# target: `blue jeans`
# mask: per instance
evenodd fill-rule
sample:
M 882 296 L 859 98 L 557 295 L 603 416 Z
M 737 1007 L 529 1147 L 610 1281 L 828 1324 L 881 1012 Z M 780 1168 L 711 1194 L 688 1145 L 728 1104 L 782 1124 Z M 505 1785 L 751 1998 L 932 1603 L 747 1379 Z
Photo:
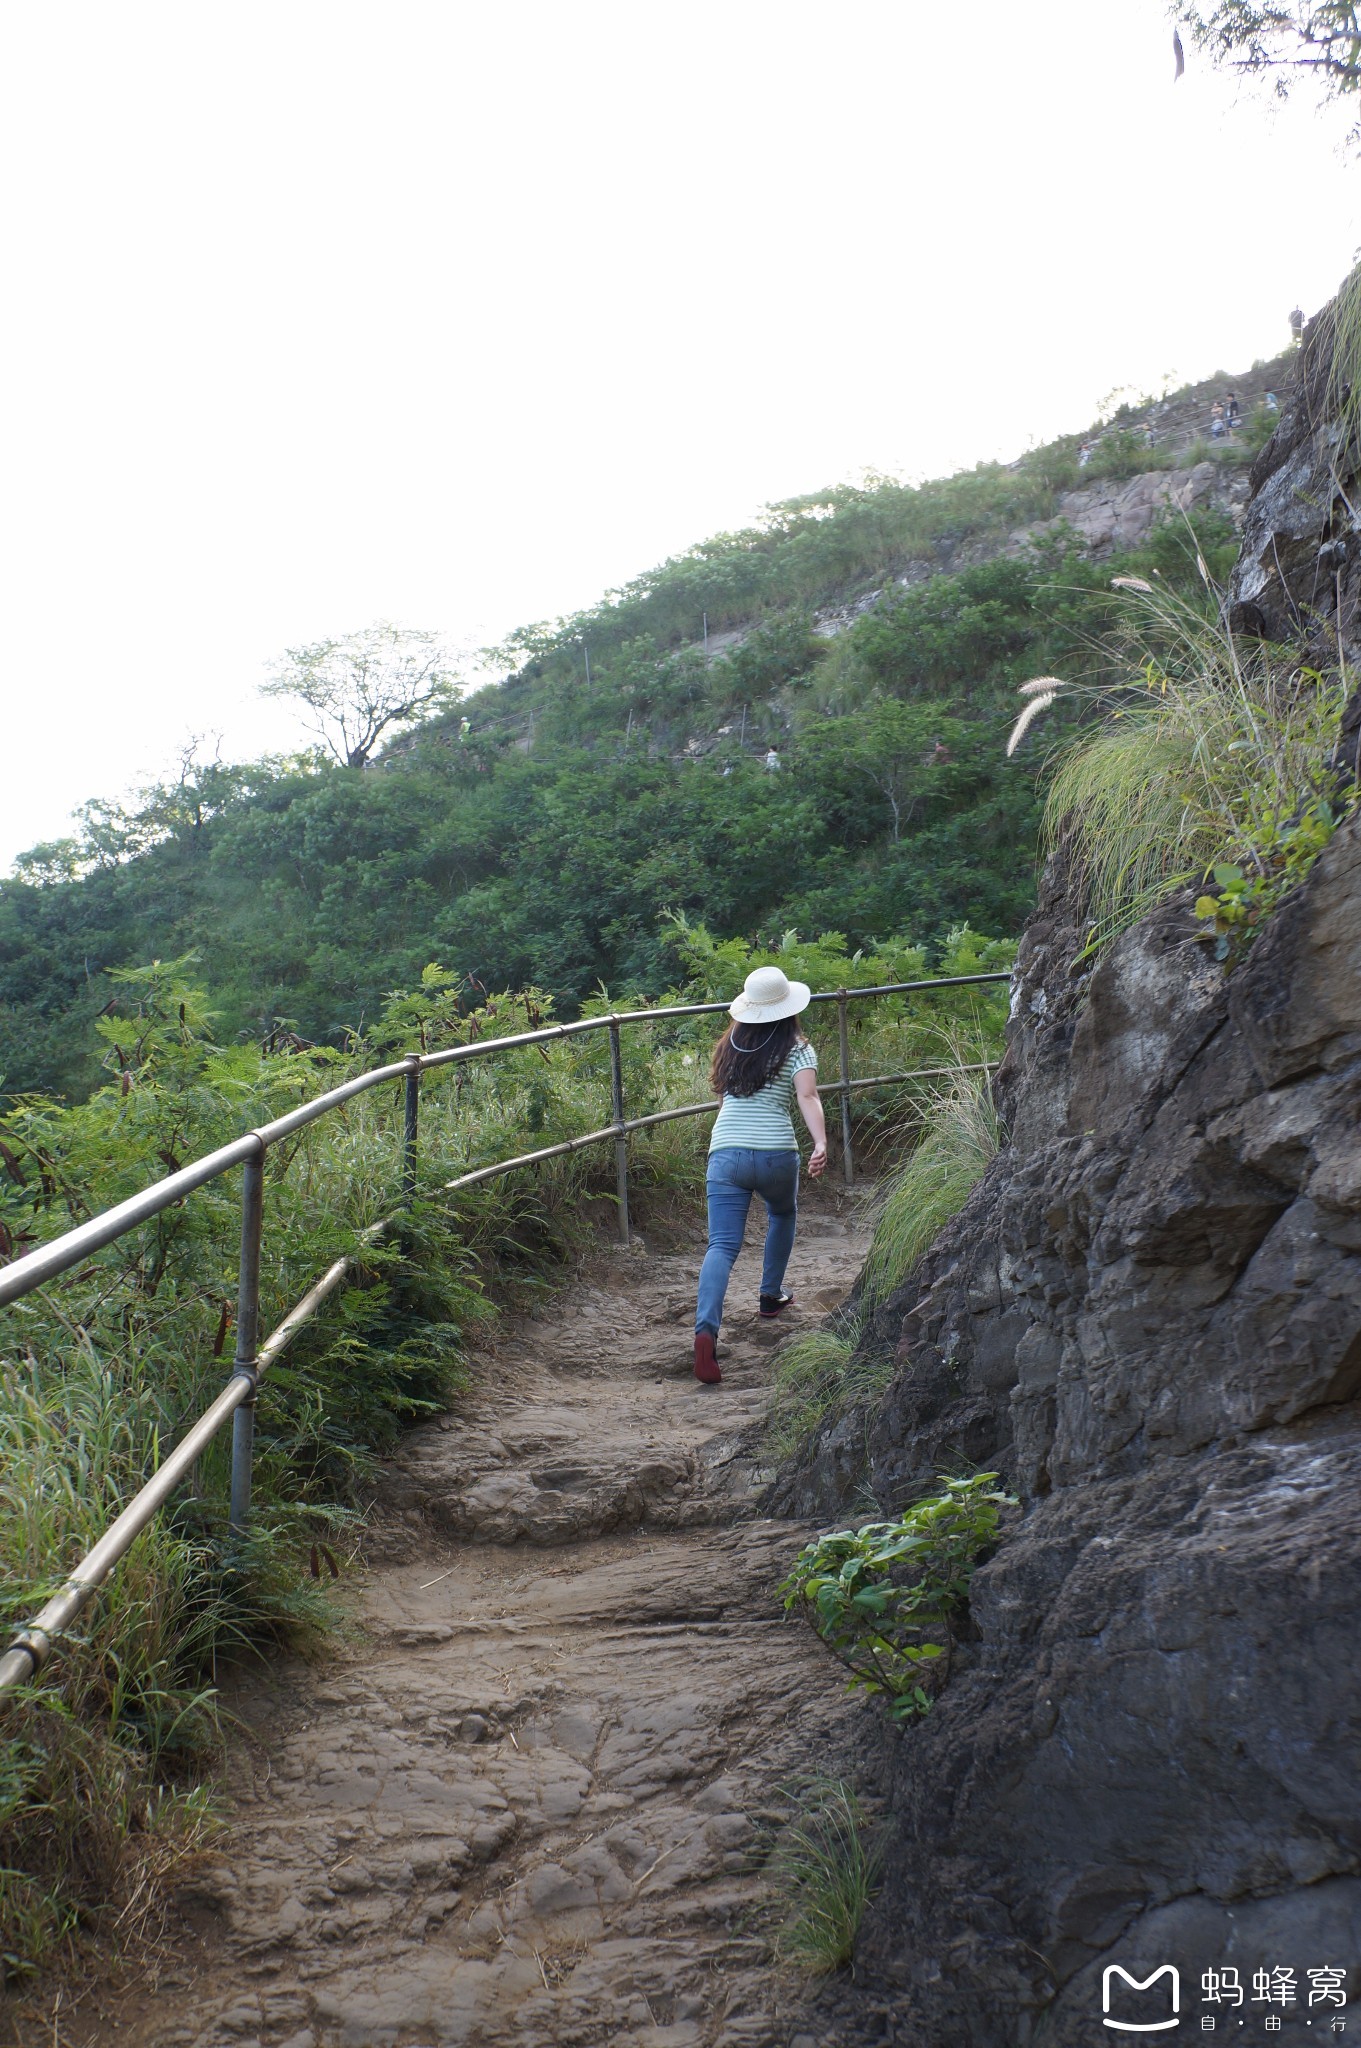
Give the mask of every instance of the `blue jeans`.
M 796 1150 L 771 1150 L 725 1146 L 709 1153 L 706 1181 L 709 1241 L 699 1275 L 696 1330 L 707 1329 L 717 1336 L 730 1273 L 742 1246 L 752 1194 L 761 1195 L 768 1217 L 760 1292 L 769 1296 L 779 1295 L 795 1236 L 800 1155 Z

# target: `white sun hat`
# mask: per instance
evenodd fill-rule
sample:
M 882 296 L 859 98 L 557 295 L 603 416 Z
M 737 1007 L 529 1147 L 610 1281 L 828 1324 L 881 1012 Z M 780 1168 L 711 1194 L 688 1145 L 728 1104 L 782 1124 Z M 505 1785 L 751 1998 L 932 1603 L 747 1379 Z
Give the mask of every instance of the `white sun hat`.
M 747 976 L 743 991 L 729 1006 L 729 1014 L 737 1021 L 750 1023 L 771 1022 L 800 1013 L 808 1004 L 811 996 L 810 985 L 797 981 L 790 981 L 778 967 L 766 966 L 755 969 Z

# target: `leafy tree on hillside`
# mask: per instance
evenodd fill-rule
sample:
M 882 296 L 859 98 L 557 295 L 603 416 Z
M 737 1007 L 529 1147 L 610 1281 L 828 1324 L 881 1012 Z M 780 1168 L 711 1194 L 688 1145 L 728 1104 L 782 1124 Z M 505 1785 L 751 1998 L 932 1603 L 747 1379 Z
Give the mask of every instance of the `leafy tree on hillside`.
M 1033 611 L 1041 579 L 1033 563 L 1022 559 L 1000 559 L 976 565 L 955 576 L 940 575 L 900 591 L 856 623 L 853 634 L 856 653 L 874 687 L 899 696 L 921 691 L 940 695 L 963 684 L 972 692 L 984 676 L 1011 682 L 1014 660 L 1028 649 L 1034 635 Z
M 755 628 L 725 656 L 715 662 L 710 693 L 716 703 L 758 702 L 791 681 L 808 675 L 827 645 L 815 636 L 811 616 L 804 609 L 783 614 Z
M 260 689 L 263 696 L 295 698 L 312 714 L 305 722 L 342 767 L 363 768 L 384 732 L 451 701 L 459 682 L 437 635 L 380 622 L 361 631 L 287 650 L 283 663 Z
M 1177 5 L 1172 11 L 1190 33 L 1194 43 L 1221 64 L 1244 73 L 1271 79 L 1278 95 L 1287 96 L 1293 84 L 1310 78 L 1327 98 L 1348 98 L 1361 91 L 1361 10 L 1349 0 L 1288 0 L 1288 4 L 1259 4 L 1259 0 L 1218 0 L 1210 7 Z M 1361 141 L 1360 121 L 1353 129 L 1353 142 Z
M 79 842 L 73 837 L 64 837 L 56 840 L 41 842 L 14 857 L 13 868 L 17 879 L 33 887 L 51 887 L 78 879 L 83 871 Z
M 910 704 L 890 699 L 877 701 L 853 717 L 828 718 L 802 730 L 797 763 L 815 787 L 821 803 L 847 844 L 866 843 L 884 835 L 896 846 L 913 822 L 960 808 L 976 795 L 979 782 L 977 765 L 987 729 L 941 713 L 938 706 Z

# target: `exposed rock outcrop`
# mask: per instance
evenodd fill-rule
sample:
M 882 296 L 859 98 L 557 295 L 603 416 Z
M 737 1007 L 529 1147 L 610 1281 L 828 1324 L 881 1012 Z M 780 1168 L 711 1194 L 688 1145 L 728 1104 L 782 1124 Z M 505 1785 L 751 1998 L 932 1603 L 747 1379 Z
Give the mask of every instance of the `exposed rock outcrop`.
M 1083 485 L 1061 496 L 1056 517 L 1013 536 L 1013 552 L 1064 526 L 1071 528 L 1094 554 L 1140 545 L 1163 517 L 1213 507 L 1226 513 L 1237 524 L 1241 522 L 1250 484 L 1243 472 L 1226 471 L 1207 459 L 1183 470 L 1150 470 L 1127 479 Z
M 869 1485 L 886 1505 L 923 1490 L 941 1468 L 997 1463 L 1020 1491 L 1025 1511 L 974 1587 L 976 1641 L 928 1720 L 901 1739 L 896 1760 L 896 1836 L 890 1880 L 860 1948 L 860 1969 L 900 1994 L 906 2041 L 947 2039 L 976 2048 L 1091 2041 L 1103 1963 L 1177 1962 L 1194 1986 L 1204 1966 L 1348 1963 L 1361 1933 L 1361 1738 L 1355 1695 L 1355 1602 L 1361 1575 L 1361 1411 L 1361 827 L 1347 825 L 1241 969 L 1228 978 L 1192 943 L 1183 905 L 1126 934 L 1077 995 L 1043 912 L 1026 943 L 1009 1073 L 1018 1134 L 886 1318 L 896 1326 L 900 1371 L 870 1426 Z M 859 1472 L 864 1416 L 823 1443 L 792 1497 L 806 1511 L 841 1512 Z
M 1353 486 L 1359 465 L 1353 426 L 1337 416 L 1342 389 L 1334 370 L 1333 308 L 1327 308 L 1310 323 L 1303 341 L 1298 379 L 1274 436 L 1261 451 L 1250 475 L 1252 495 L 1245 515 L 1242 544 L 1230 592 L 1235 627 L 1281 641 L 1306 636 L 1325 660 L 1336 660 L 1340 646 L 1349 663 L 1357 660 L 1358 599 L 1361 595 L 1361 535 Z
M 814 627 L 823 638 L 833 638 L 883 602 L 896 587 L 917 585 L 942 572 L 952 573 L 994 557 L 1026 555 L 1053 538 L 1061 529 L 1070 534 L 1097 559 L 1141 545 L 1164 519 L 1209 510 L 1221 512 L 1238 528 L 1242 523 L 1250 489 L 1248 474 L 1206 459 L 1187 468 L 1149 470 L 1132 477 L 1084 483 L 1060 496 L 1055 517 L 1015 531 L 1007 538 L 972 538 L 944 550 L 940 556 L 912 561 L 887 589 L 875 589 L 816 613 Z M 724 637 L 731 642 L 745 637 L 737 632 Z
M 876 1315 L 869 1342 L 893 1344 L 899 1370 L 881 1403 L 828 1431 L 777 1494 L 786 1509 L 841 1517 L 867 1482 L 885 1509 L 923 1492 L 942 1469 L 998 1465 L 1022 1499 L 1007 1539 L 974 1581 L 971 1640 L 930 1717 L 896 1741 L 889 1877 L 857 1952 L 861 1984 L 892 2000 L 899 2043 L 964 2048 L 1076 2048 L 1101 2037 L 1103 1968 L 1181 1970 L 1183 2027 L 1198 2030 L 1203 1970 L 1293 1968 L 1301 1999 L 1283 2029 L 1305 2039 L 1307 1968 L 1353 1965 L 1361 1949 L 1361 1723 L 1356 1700 L 1355 1615 L 1361 1544 L 1361 819 L 1351 819 L 1232 974 L 1199 946 L 1185 900 L 1170 903 L 1119 940 L 1095 966 L 1082 960 L 1059 869 L 1052 870 L 1020 952 L 1007 1059 L 996 1084 L 1011 1141 L 897 1298 Z M 1307 352 L 1305 385 L 1258 465 L 1235 594 L 1238 627 L 1279 633 L 1283 621 L 1350 641 L 1361 570 L 1342 510 L 1352 458 L 1318 412 L 1326 374 Z M 1310 552 L 1322 544 L 1337 558 L 1326 593 Z
M 1323 669 L 1343 664 L 1354 678 L 1361 660 L 1361 519 L 1357 492 L 1361 479 L 1361 403 L 1335 353 L 1335 307 L 1326 307 L 1305 331 L 1297 383 L 1276 432 L 1259 455 L 1250 476 L 1252 495 L 1244 516 L 1241 548 L 1230 591 L 1229 621 L 1235 630 L 1277 640 L 1303 640 Z M 1343 763 L 1355 775 L 1361 724 L 1361 691 L 1355 692 L 1344 727 Z

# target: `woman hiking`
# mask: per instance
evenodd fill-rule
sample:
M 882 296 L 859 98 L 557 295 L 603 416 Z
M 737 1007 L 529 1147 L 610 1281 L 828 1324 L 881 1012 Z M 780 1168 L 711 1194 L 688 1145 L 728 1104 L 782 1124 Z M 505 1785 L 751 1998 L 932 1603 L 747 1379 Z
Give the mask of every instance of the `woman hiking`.
M 778 967 L 755 968 L 728 1012 L 734 1020 L 715 1046 L 710 1083 L 722 1099 L 711 1137 L 706 1180 L 709 1239 L 699 1278 L 694 1353 L 694 1376 L 708 1385 L 722 1381 L 716 1351 L 724 1298 L 733 1264 L 741 1248 L 752 1195 L 762 1196 L 768 1216 L 759 1307 L 761 1318 L 775 1318 L 794 1298 L 782 1286 L 795 1235 L 800 1158 L 790 1110 L 793 1097 L 815 1144 L 807 1165 L 811 1178 L 821 1176 L 827 1161 L 825 1122 L 816 1084 L 817 1055 L 796 1021 L 811 999 L 808 984 L 789 981 Z

